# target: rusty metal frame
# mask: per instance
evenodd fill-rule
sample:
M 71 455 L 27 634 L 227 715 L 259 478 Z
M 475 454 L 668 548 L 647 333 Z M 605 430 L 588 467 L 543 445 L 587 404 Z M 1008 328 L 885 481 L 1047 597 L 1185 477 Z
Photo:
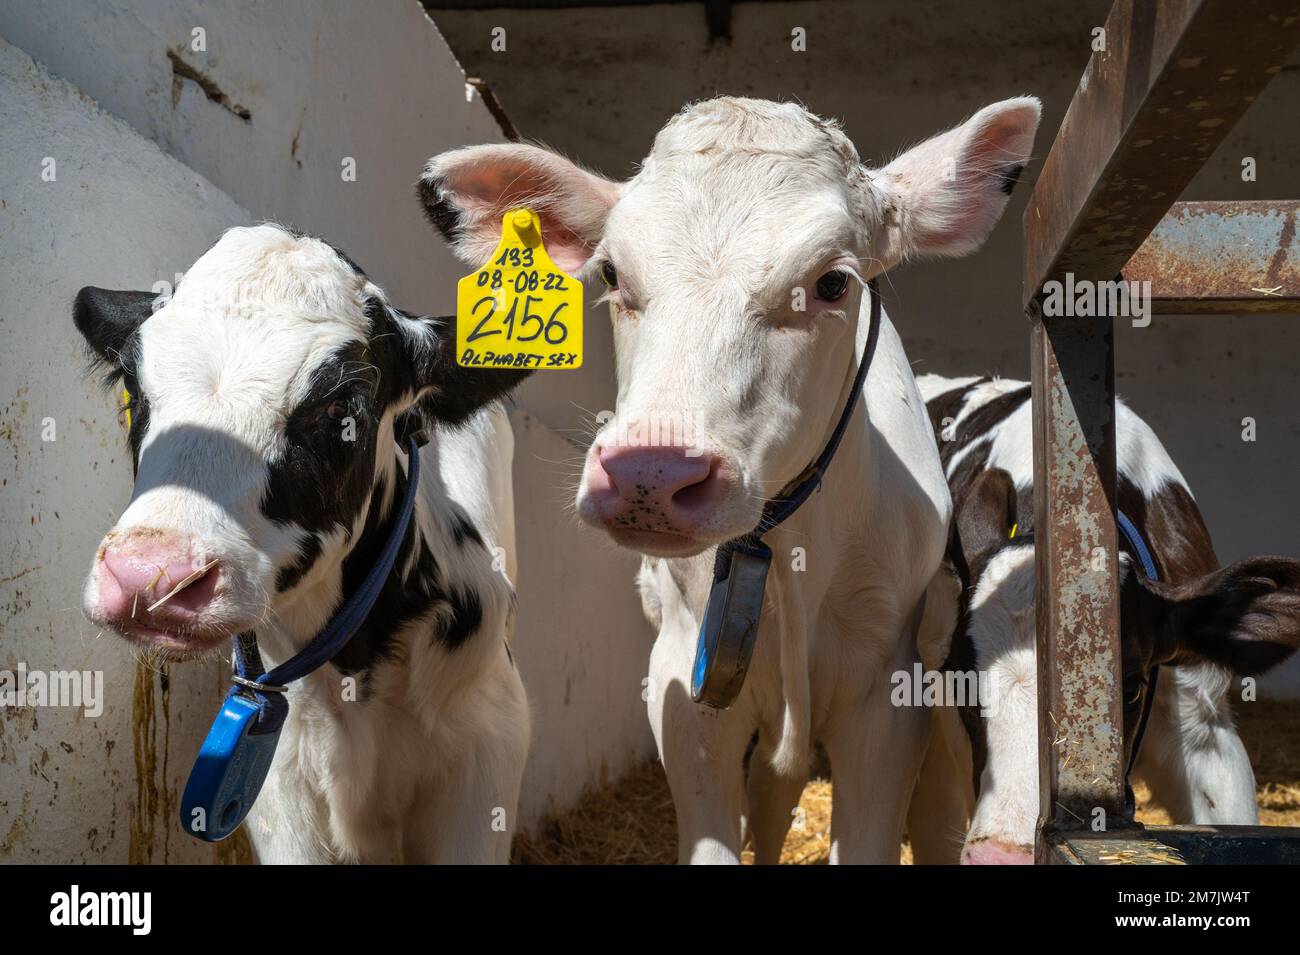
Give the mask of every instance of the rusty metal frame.
M 1059 864 L 1140 864 L 1189 865 L 1224 864 L 1300 864 L 1300 829 L 1283 827 L 1244 826 L 1145 826 L 1125 829 L 1117 832 L 1076 832 L 1067 834 L 1056 832 L 1051 834 L 1053 861 Z
M 1105 49 L 1093 54 L 1046 160 L 1025 214 L 1024 303 L 1032 325 L 1035 519 L 1040 542 L 1036 569 L 1039 691 L 1040 814 L 1037 862 L 1108 861 L 1104 839 L 1142 842 L 1142 833 L 1125 812 L 1115 505 L 1114 362 L 1112 317 L 1083 318 L 1044 314 L 1047 282 L 1149 279 L 1163 310 L 1187 311 L 1195 298 L 1216 312 L 1268 310 L 1276 297 L 1295 302 L 1296 264 L 1290 253 L 1297 204 L 1202 204 L 1171 206 L 1300 41 L 1300 0 L 1116 0 L 1105 23 Z M 1238 253 L 1238 273 L 1190 268 L 1214 240 Z M 1132 846 L 1109 854 L 1149 862 L 1171 856 L 1148 838 L 1141 853 Z M 1262 844 L 1259 833 L 1238 832 L 1235 845 Z M 1108 832 L 1091 834 L 1099 818 Z
M 1268 82 L 1284 65 L 1300 38 L 1300 2 L 1280 0 L 1116 0 L 1105 23 L 1106 50 L 1093 54 L 1040 174 L 1026 217 L 1024 302 L 1027 306 L 1047 281 L 1069 272 L 1088 279 L 1112 279 L 1117 275 Z
M 1295 243 L 1300 201 L 1177 202 L 1124 267 L 1123 279 L 1130 282 L 1150 282 L 1152 312 L 1156 314 L 1184 314 L 1273 313 L 1300 314 L 1300 244 Z

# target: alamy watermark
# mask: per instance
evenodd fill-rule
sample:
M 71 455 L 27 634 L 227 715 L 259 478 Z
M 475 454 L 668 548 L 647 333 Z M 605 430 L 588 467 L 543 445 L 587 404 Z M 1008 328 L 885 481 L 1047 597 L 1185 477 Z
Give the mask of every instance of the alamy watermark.
M 601 444 L 606 447 L 684 447 L 686 457 L 696 457 L 703 454 L 699 441 L 702 431 L 694 413 L 654 413 L 626 416 L 615 419 L 614 411 L 602 411 L 596 417 L 596 422 L 604 427 L 614 420 L 614 427 L 608 427 L 601 435 Z
M 103 714 L 103 671 L 28 670 L 25 663 L 19 663 L 15 669 L 0 669 L 0 707 L 83 707 L 86 717 L 96 718 Z
M 902 707 L 978 706 L 982 717 L 996 716 L 996 680 L 991 671 L 927 670 L 917 661 L 910 670 L 895 671 L 891 676 L 891 705 Z
M 98 926 L 130 927 L 134 936 L 148 935 L 151 931 L 151 910 L 152 896 L 150 891 L 83 891 L 74 883 L 67 892 L 57 892 L 51 895 L 50 925 L 58 927 Z
M 1136 281 L 1117 280 L 1107 281 L 1077 280 L 1073 273 L 1066 272 L 1065 281 L 1051 280 L 1043 284 L 1042 312 L 1045 317 L 1120 317 L 1131 318 L 1133 327 L 1144 328 L 1151 324 L 1151 284 L 1150 280 Z

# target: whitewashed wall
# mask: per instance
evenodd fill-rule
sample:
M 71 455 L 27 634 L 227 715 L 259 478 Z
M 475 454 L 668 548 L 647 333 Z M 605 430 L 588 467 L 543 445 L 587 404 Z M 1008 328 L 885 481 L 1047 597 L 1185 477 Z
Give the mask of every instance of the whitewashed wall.
M 21 51 L 0 41 L 0 329 L 6 345 L 0 360 L 0 554 L 0 670 L 94 670 L 103 674 L 103 714 L 93 719 L 71 708 L 0 708 L 0 862 L 201 861 L 222 855 L 180 833 L 175 807 L 189 764 L 223 690 L 224 675 L 218 666 L 173 668 L 167 678 L 131 657 L 123 640 L 101 636 L 81 615 L 79 591 L 101 537 L 129 497 L 132 476 L 114 399 L 85 376 L 86 352 L 71 319 L 71 302 L 82 284 L 150 288 L 157 279 L 181 271 L 228 227 L 252 221 L 248 213 L 221 191 L 100 110 L 74 87 L 51 77 Z M 54 182 L 41 180 L 45 157 L 54 159 Z
M 600 534 L 574 519 L 569 484 L 582 451 L 521 408 L 511 415 L 515 437 L 514 487 L 520 560 L 518 588 L 520 612 L 515 653 L 533 710 L 535 742 L 523 786 L 520 814 L 531 823 L 549 807 L 570 805 L 596 779 L 617 780 L 635 755 L 640 761 L 655 755 L 641 696 L 654 634 L 641 613 L 639 598 L 630 583 L 637 563 Z
M 99 667 L 106 673 L 107 713 L 91 725 L 59 711 L 0 710 L 0 860 L 193 861 L 213 854 L 180 836 L 172 822 L 179 788 L 220 693 L 221 673 L 173 666 L 166 678 L 135 666 L 118 640 L 95 638 L 78 611 L 78 589 L 98 537 L 127 499 L 130 479 L 112 400 L 82 378 L 83 356 L 70 316 L 71 299 L 82 284 L 147 288 L 184 270 L 227 226 L 271 218 L 326 237 L 347 251 L 407 309 L 451 312 L 459 267 L 427 224 L 414 198 L 413 184 L 427 156 L 455 146 L 503 138 L 480 100 L 467 101 L 463 73 L 416 0 L 361 4 L 316 0 L 275 3 L 50 0 L 41 4 L 0 0 L 0 36 L 9 42 L 0 102 L 0 317 L 8 348 L 0 358 L 0 440 L 13 451 L 0 460 L 0 667 Z M 576 395 L 608 389 L 609 367 L 598 360 L 582 376 L 538 375 L 520 391 L 515 464 L 520 581 L 518 656 L 538 725 L 525 782 L 522 820 L 526 826 L 654 753 L 639 693 L 651 637 L 632 588 L 636 562 L 578 527 L 571 510 L 573 469 L 556 465 L 581 453 L 568 436 L 551 430 Z M 57 157 L 59 183 L 40 182 L 40 158 Z M 58 442 L 40 443 L 40 421 L 52 415 L 59 423 Z M 202 76 L 203 83 L 177 75 L 169 50 Z M 190 49 L 195 26 L 205 29 L 206 53 Z M 342 178 L 344 159 L 355 160 L 356 182 Z M 53 80 L 25 58 L 24 51 L 61 79 Z M 227 846 L 221 858 L 239 858 L 238 846 Z

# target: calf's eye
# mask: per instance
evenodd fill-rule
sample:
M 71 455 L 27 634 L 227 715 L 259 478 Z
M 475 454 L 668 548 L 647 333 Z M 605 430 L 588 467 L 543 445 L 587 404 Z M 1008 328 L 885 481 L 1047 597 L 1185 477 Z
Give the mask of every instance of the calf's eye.
M 846 294 L 849 284 L 849 274 L 845 271 L 836 269 L 823 274 L 816 283 L 816 295 L 821 300 L 829 302 L 839 301 Z
M 341 400 L 335 400 L 329 404 L 325 410 L 325 415 L 330 419 L 334 421 L 341 421 L 348 413 L 348 402 Z
M 600 265 L 600 275 L 604 283 L 610 290 L 614 290 L 618 288 L 618 276 L 615 268 L 612 263 L 607 260 Z

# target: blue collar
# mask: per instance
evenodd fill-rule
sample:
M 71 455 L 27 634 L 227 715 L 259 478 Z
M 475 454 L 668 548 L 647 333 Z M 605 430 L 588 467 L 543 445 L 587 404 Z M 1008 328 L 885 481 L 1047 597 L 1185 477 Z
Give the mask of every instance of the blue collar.
M 1122 511 L 1117 510 L 1117 526 L 1125 538 L 1147 577 L 1153 580 L 1160 580 L 1151 552 L 1136 526 Z
M 1125 773 L 1126 802 L 1129 816 L 1133 816 L 1135 809 L 1135 797 L 1128 780 L 1136 764 L 1156 694 L 1159 665 L 1151 667 L 1147 690 Z M 1142 571 L 1150 580 L 1159 581 L 1159 575 L 1151 552 L 1137 527 L 1122 511 L 1117 509 L 1116 514 L 1117 527 L 1126 540 Z
M 409 435 L 405 441 L 408 458 L 407 485 L 382 551 L 360 586 L 305 648 L 285 662 L 265 672 L 254 633 L 244 633 L 233 639 L 235 668 L 231 687 L 192 768 L 181 802 L 182 828 L 200 840 L 214 842 L 226 838 L 239 826 L 256 800 L 272 762 L 278 738 L 289 711 L 286 686 L 322 667 L 341 651 L 361 627 L 378 598 L 392 570 L 411 522 L 419 481 L 419 435 Z

